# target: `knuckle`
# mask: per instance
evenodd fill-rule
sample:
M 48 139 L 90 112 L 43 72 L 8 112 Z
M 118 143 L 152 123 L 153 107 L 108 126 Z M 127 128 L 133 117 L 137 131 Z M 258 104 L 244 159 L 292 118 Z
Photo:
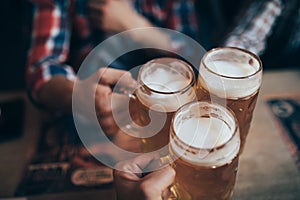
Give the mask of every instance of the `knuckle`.
M 122 174 L 124 170 L 126 167 L 124 167 L 128 164 L 126 162 L 122 161 L 118 162 L 115 166 L 116 170 L 117 168 L 116 173 L 121 174 Z
M 146 200 L 147 196 L 148 197 L 158 196 L 155 194 L 159 194 L 159 190 L 158 192 L 157 188 L 155 188 L 155 185 L 151 184 L 150 185 L 148 181 L 144 181 L 139 185 L 139 189 Z
M 176 174 L 175 170 L 171 167 L 169 167 L 170 169 L 168 173 L 169 173 L 169 175 L 173 181 L 174 181 Z
M 149 187 L 149 185 L 147 181 L 143 181 L 140 185 L 139 187 L 141 192 L 142 191 L 144 194 L 148 193 Z
M 106 79 L 107 79 L 105 75 L 105 73 L 107 69 L 105 68 L 101 68 L 98 70 L 98 74 L 100 78 L 102 81 Z
M 107 106 L 106 106 L 102 107 L 102 108 L 99 114 L 102 115 L 100 114 L 107 116 L 107 115 L 111 115 L 112 114 L 112 110 L 111 107 Z

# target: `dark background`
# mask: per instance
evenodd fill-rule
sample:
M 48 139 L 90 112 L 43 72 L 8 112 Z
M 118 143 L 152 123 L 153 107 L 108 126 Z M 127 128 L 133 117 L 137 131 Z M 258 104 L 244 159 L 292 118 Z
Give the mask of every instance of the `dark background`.
M 2 0 L 0 3 L 1 11 L 0 18 L 2 22 L 0 35 L 1 45 L 0 56 L 1 54 L 0 75 L 0 91 L 20 90 L 25 89 L 25 83 L 24 79 L 27 51 L 30 45 L 30 41 L 32 14 L 32 8 L 30 3 L 26 0 Z M 198 0 L 196 4 L 200 14 L 198 18 L 205 16 L 210 18 L 209 20 L 213 25 L 201 30 L 202 31 L 208 31 L 212 34 L 203 34 L 207 36 L 202 38 L 200 42 L 207 50 L 218 45 L 237 19 L 241 10 L 240 4 L 250 0 L 214 0 L 206 1 Z M 297 56 L 300 56 L 300 52 L 298 51 L 291 54 L 286 54 L 285 44 L 291 32 L 291 21 L 287 20 L 282 26 L 275 29 L 276 34 L 268 39 L 268 44 L 271 44 L 267 52 L 261 56 L 265 70 L 274 69 L 283 69 L 293 67 L 300 67 L 300 62 Z M 283 29 L 285 31 L 278 32 Z
M 29 3 L 25 0 L 2 0 L 0 3 L 1 11 L 0 18 L 2 23 L 1 24 L 0 40 L 1 48 L 0 53 L 1 57 L 0 72 L 0 91 L 20 90 L 25 88 L 25 83 L 24 79 L 25 71 L 25 66 L 27 51 L 29 45 L 31 25 L 31 7 Z

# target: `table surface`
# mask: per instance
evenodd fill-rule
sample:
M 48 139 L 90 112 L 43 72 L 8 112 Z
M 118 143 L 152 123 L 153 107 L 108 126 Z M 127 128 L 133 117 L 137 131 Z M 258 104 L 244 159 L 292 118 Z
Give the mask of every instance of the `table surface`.
M 300 199 L 300 174 L 283 139 L 278 125 L 266 104 L 263 98 L 269 95 L 294 94 L 300 94 L 300 71 L 294 70 L 287 70 L 283 71 L 267 71 L 264 73 L 262 86 L 255 110 L 250 131 L 244 151 L 240 158 L 238 176 L 232 200 L 244 199 L 242 200 L 255 199 L 255 200 L 280 199 L 289 200 Z M 36 144 L 37 141 L 33 139 L 38 133 L 38 129 L 40 120 L 39 113 L 30 103 L 23 92 L 0 93 L 0 99 L 12 99 L 18 97 L 24 98 L 26 102 L 26 111 L 24 132 L 22 136 L 13 140 L 0 143 L 0 197 L 12 197 L 21 176 L 27 160 L 33 153 L 31 146 Z M 80 192 L 53 194 L 42 195 L 27 197 L 29 199 L 35 200 L 62 199 L 66 200 L 87 199 L 115 199 L 114 189 L 104 189 L 102 190 L 96 190 Z

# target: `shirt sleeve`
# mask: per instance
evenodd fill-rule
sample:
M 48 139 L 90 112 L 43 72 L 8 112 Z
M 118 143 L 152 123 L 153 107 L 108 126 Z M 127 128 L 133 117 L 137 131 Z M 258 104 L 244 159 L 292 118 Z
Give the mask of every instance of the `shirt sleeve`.
M 135 1 L 134 5 L 136 10 L 150 21 L 154 25 L 160 27 L 172 29 L 178 31 L 187 35 L 195 39 L 198 34 L 198 25 L 195 8 L 195 4 L 194 0 L 146 0 L 142 1 Z
M 72 68 L 65 64 L 69 50 L 70 34 L 70 24 L 68 21 L 68 1 L 39 0 L 31 0 L 34 6 L 33 25 L 31 44 L 28 54 L 26 77 L 27 86 L 30 94 L 34 100 L 37 100 L 37 94 L 42 86 L 54 76 L 60 75 L 65 77 L 70 80 L 74 80 L 75 78 L 74 72 Z
M 261 55 L 264 51 L 266 47 L 267 43 L 268 36 L 271 35 L 274 26 L 278 17 L 282 14 L 283 6 L 281 0 L 266 0 L 264 1 L 258 0 L 252 2 L 248 8 L 239 19 L 237 23 L 233 29 L 225 40 L 224 45 L 227 46 L 232 46 L 247 49 L 252 52 L 256 54 Z
M 195 1 L 193 0 L 172 0 L 174 1 L 170 1 L 170 3 L 167 15 L 166 22 L 166 26 L 169 28 L 176 30 L 189 36 L 193 38 L 193 39 L 197 39 L 198 35 L 198 28 L 199 30 L 196 14 L 195 5 Z

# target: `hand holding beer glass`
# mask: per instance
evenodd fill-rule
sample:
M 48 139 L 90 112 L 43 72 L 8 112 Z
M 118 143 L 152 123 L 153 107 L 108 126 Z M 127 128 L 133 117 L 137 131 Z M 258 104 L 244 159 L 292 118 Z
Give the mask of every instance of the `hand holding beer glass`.
M 173 199 L 184 200 L 224 200 L 231 197 L 235 183 L 238 165 L 240 141 L 238 126 L 235 116 L 231 111 L 220 105 L 206 102 L 191 102 L 180 108 L 175 114 L 172 121 L 170 132 L 170 158 L 175 160 L 172 165 L 176 172 L 174 185 L 170 188 L 173 194 Z
M 210 50 L 202 57 L 199 73 L 197 91 L 198 100 L 215 102 L 225 106 L 227 105 L 235 114 L 239 123 L 241 142 L 241 153 L 243 150 L 249 130 L 261 83 L 262 79 L 262 64 L 259 57 L 246 50 L 232 47 L 223 47 Z
M 162 149 L 168 149 L 169 135 L 169 131 L 172 117 L 176 110 L 183 105 L 189 102 L 196 100 L 196 94 L 195 90 L 196 84 L 194 72 L 191 66 L 180 60 L 173 58 L 158 58 L 148 62 L 141 67 L 138 74 L 138 87 L 131 97 L 129 104 L 129 111 L 132 118 L 132 122 L 121 128 L 125 133 L 142 139 L 142 152 L 150 152 Z

